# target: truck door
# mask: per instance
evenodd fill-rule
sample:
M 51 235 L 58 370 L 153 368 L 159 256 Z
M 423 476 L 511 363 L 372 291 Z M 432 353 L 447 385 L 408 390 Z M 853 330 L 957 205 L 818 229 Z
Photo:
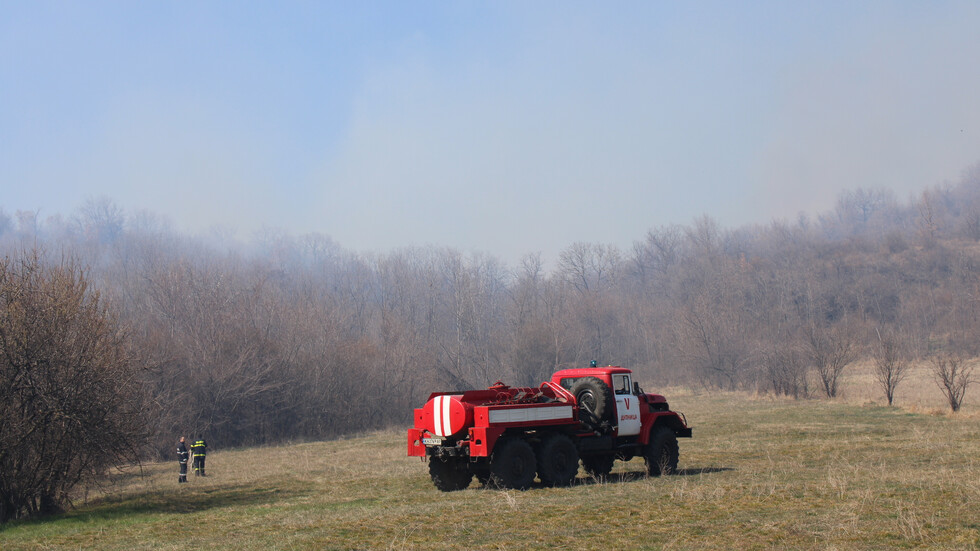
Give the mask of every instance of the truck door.
M 640 408 L 639 400 L 637 396 L 633 395 L 632 388 L 631 378 L 629 374 L 612 374 L 613 388 L 616 400 L 618 427 L 618 435 L 623 436 L 639 434 L 641 429 Z

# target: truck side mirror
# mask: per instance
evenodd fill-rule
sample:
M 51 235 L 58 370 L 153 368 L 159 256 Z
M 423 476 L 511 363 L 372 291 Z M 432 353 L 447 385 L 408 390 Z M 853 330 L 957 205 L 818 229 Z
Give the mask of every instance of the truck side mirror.
M 633 393 L 638 396 L 643 393 L 642 392 L 642 391 L 638 383 L 639 382 L 634 382 L 633 385 Z

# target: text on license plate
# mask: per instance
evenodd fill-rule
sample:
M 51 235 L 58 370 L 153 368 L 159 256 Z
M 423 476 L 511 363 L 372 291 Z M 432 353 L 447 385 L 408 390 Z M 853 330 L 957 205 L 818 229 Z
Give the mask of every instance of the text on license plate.
M 443 441 L 443 439 L 439 438 L 423 438 L 421 442 L 425 445 L 442 445 Z

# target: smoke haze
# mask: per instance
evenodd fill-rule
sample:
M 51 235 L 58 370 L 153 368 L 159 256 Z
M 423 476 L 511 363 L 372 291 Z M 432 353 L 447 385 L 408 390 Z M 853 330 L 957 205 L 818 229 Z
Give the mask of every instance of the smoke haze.
M 27 4 L 6 6 L 0 22 L 0 207 L 67 213 L 91 196 L 107 195 L 129 210 L 151 209 L 193 232 L 220 226 L 246 234 L 270 226 L 296 232 L 321 231 L 348 248 L 370 251 L 409 245 L 436 244 L 492 253 L 512 262 L 526 253 L 542 251 L 548 259 L 576 240 L 627 246 L 654 225 L 688 222 L 704 212 L 731 226 L 829 209 L 842 189 L 887 187 L 900 197 L 959 175 L 980 159 L 980 74 L 976 70 L 980 5 L 973 2 L 832 2 L 809 6 L 780 3 L 718 4 L 621 3 L 613 7 L 581 3 L 410 4 L 249 6 L 234 4 Z

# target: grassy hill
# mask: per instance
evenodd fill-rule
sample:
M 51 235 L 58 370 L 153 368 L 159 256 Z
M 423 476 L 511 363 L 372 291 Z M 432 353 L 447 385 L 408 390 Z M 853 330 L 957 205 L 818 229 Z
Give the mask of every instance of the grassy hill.
M 837 402 L 760 399 L 743 393 L 670 393 L 671 405 L 687 414 L 696 437 L 681 441 L 680 475 L 656 479 L 642 477 L 642 460 L 617 465 L 608 481 L 589 480 L 583 472 L 573 488 L 535 488 L 524 492 L 471 489 L 453 493 L 440 493 L 430 483 L 424 463 L 406 456 L 403 431 L 377 433 L 347 440 L 280 447 L 214 452 L 208 458 L 209 477 L 178 486 L 175 462 L 143 465 L 143 469 L 114 475 L 108 487 L 79 497 L 75 511 L 49 520 L 14 523 L 0 528 L 1 549 L 449 549 L 463 546 L 482 549 L 567 548 L 596 549 L 876 549 L 889 548 L 980 549 L 980 423 L 972 413 L 949 416 L 910 413 L 900 409 Z

